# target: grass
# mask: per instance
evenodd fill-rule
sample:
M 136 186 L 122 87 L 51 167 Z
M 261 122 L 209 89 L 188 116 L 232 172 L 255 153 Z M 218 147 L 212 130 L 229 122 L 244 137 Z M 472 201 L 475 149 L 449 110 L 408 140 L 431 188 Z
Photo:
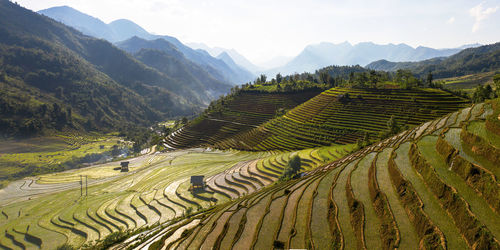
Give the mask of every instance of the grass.
M 273 244 L 275 237 L 278 233 L 277 231 L 281 223 L 281 219 L 283 214 L 283 212 L 287 203 L 287 196 L 280 196 L 274 198 L 269 207 L 269 210 L 264 217 L 259 231 L 255 245 L 254 244 L 255 249 L 263 249 Z
M 128 144 L 120 142 L 121 138 L 110 135 L 67 135 L 61 134 L 48 137 L 43 137 L 20 140 L 8 140 L 0 143 L 0 175 L 0 179 L 5 185 L 8 179 L 9 181 L 36 174 L 61 171 L 65 169 L 81 167 L 83 164 L 78 162 L 86 162 L 85 157 L 90 159 L 90 155 L 103 155 L 91 158 L 95 161 L 99 159 L 110 159 L 112 147 L 116 145 L 120 145 L 120 147 L 128 147 Z
M 365 231 L 364 229 L 366 245 L 369 246 L 373 246 L 377 248 L 381 248 L 380 233 L 379 235 L 380 222 L 373 208 L 367 181 L 368 179 L 368 170 L 376 153 L 371 153 L 364 157 L 359 163 L 357 169 L 352 172 L 351 181 L 352 188 L 356 199 L 364 204 L 365 222 Z
M 417 192 L 424 205 L 424 210 L 430 218 L 443 233 L 447 240 L 447 245 L 449 249 L 466 249 L 467 245 L 454 223 L 453 220 L 445 210 L 441 206 L 439 202 L 425 184 L 423 180 L 412 167 L 408 155 L 410 144 L 411 143 L 407 142 L 400 145 L 400 147 L 396 150 L 397 156 L 395 161 L 402 175 L 410 182 Z
M 314 199 L 313 195 L 317 188 L 321 180 L 322 179 L 317 177 L 313 182 L 311 182 L 302 195 L 297 206 L 297 212 L 296 210 L 294 229 L 295 233 L 290 241 L 290 248 L 310 248 L 310 245 L 308 244 L 309 236 L 307 235 L 309 228 L 310 222 L 309 222 L 311 206 Z
M 337 174 L 339 169 L 335 169 L 327 173 L 325 177 L 321 181 L 317 189 L 317 194 L 313 202 L 312 209 L 311 224 L 312 240 L 315 248 L 320 249 L 332 249 L 331 235 L 330 224 L 329 226 L 328 215 L 329 209 L 328 204 L 328 200 L 330 189 Z
M 476 193 L 472 188 L 468 186 L 462 178 L 456 174 L 448 170 L 448 167 L 435 148 L 437 137 L 433 136 L 424 137 L 417 145 L 420 151 L 428 162 L 432 165 L 444 183 L 454 187 L 460 195 L 469 205 L 472 212 L 480 222 L 486 226 L 496 238 L 500 238 L 500 216 L 493 212 L 485 200 Z
M 381 191 L 385 193 L 389 202 L 391 210 L 394 215 L 396 222 L 400 231 L 401 237 L 399 248 L 404 249 L 409 249 L 414 247 L 414 245 L 418 238 L 414 229 L 408 217 L 404 208 L 398 198 L 398 194 L 394 188 L 391 184 L 387 163 L 393 148 L 385 148 L 378 156 L 376 164 L 377 170 L 377 175 L 376 177 Z
M 488 130 L 487 130 L 485 126 L 485 122 L 483 121 L 476 120 L 469 123 L 466 130 L 477 135 L 488 141 L 490 144 L 498 148 L 500 148 L 500 136 L 496 134 L 492 133 Z
M 287 219 L 283 219 L 281 222 L 280 228 L 276 238 L 276 240 L 284 243 L 287 247 L 289 238 L 291 234 L 294 223 L 293 219 L 295 215 L 297 210 L 297 206 L 302 195 L 304 191 L 309 185 L 308 183 L 311 179 L 304 179 L 296 184 L 296 185 L 289 189 L 291 191 L 288 197 L 286 206 L 283 212 L 283 218 L 289 218 Z
M 459 155 L 465 159 L 470 162 L 481 166 L 491 171 L 497 178 L 500 177 L 500 169 L 497 165 L 493 163 L 481 156 L 471 151 L 471 147 L 463 142 L 460 138 L 461 129 L 453 128 L 448 130 L 445 134 L 445 140 L 452 145 L 455 149 L 459 150 Z M 486 137 L 481 137 L 484 138 Z
M 333 191 L 333 195 L 334 201 L 337 205 L 339 210 L 338 216 L 340 227 L 344 237 L 344 249 L 352 249 L 356 247 L 357 240 L 350 222 L 349 207 L 347 201 L 345 189 L 346 184 L 349 174 L 352 169 L 356 164 L 356 162 L 351 162 L 341 171 L 337 182 L 335 187 Z
M 208 176 L 218 173 L 233 166 L 235 162 L 250 160 L 262 155 L 257 153 L 220 152 L 198 153 L 186 152 L 182 153 L 170 153 L 153 156 L 138 158 L 144 166 L 136 168 L 137 172 L 133 174 L 119 174 L 114 178 L 109 179 L 99 176 L 108 181 L 88 186 L 88 198 L 80 198 L 80 188 L 66 190 L 56 193 L 35 197 L 28 200 L 11 204 L 1 204 L 1 210 L 9 214 L 15 214 L 17 208 L 23 207 L 25 214 L 21 219 L 29 224 L 40 224 L 57 232 L 68 237 L 69 243 L 75 246 L 80 246 L 85 242 L 101 239 L 112 231 L 117 231 L 116 226 L 123 224 L 109 216 L 105 211 L 126 222 L 130 228 L 138 228 L 146 223 L 150 225 L 165 217 L 172 219 L 172 211 L 164 214 L 160 212 L 166 210 L 158 203 L 152 201 L 160 196 L 160 201 L 172 207 L 176 206 L 161 196 L 161 192 L 174 180 L 185 179 L 192 175 L 204 174 Z M 91 238 L 84 239 L 67 229 L 53 224 L 51 220 L 60 216 L 66 221 L 81 225 L 72 219 L 73 215 L 78 219 L 90 226 L 75 226 L 79 230 L 87 232 Z M 33 231 L 34 236 L 41 237 L 45 245 L 58 245 L 67 241 L 45 229 L 39 228 L 39 232 Z M 187 198 L 186 185 L 182 182 L 168 196 L 187 206 L 197 207 L 178 198 L 175 191 Z M 62 173 L 58 175 L 53 175 L 53 183 L 58 183 L 56 177 L 61 176 L 60 183 L 64 183 L 73 177 L 90 170 L 86 168 L 69 173 Z M 5 223 L 1 222 L 0 229 L 9 229 L 20 223 L 21 218 L 10 217 Z M 110 167 L 105 164 L 93 168 L 97 176 Z M 177 209 L 177 217 L 184 211 L 181 207 Z M 192 199 L 196 201 L 207 206 L 202 200 Z M 55 219 L 56 224 L 65 224 Z M 158 160 L 149 161 L 153 157 Z M 97 229 L 98 233 L 91 228 Z
M 490 71 L 492 72 L 487 72 L 467 75 L 463 76 L 447 78 L 435 79 L 435 81 L 443 81 L 447 89 L 451 89 L 453 90 L 457 89 L 461 89 L 467 92 L 472 92 L 474 88 L 475 88 L 479 85 L 492 84 L 493 82 L 493 77 L 497 71 Z

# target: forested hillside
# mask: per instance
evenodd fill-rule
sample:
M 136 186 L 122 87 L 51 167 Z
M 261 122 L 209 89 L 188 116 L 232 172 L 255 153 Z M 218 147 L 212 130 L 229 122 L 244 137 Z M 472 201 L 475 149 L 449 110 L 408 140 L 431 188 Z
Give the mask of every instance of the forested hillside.
M 156 44 L 163 43 L 167 43 L 177 48 L 188 60 L 204 69 L 217 79 L 224 82 L 229 82 L 234 85 L 238 85 L 251 80 L 255 76 L 247 70 L 233 63 L 226 64 L 225 62 L 209 55 L 206 51 L 200 50 L 195 50 L 185 45 L 176 38 L 171 36 L 151 34 L 137 24 L 127 19 L 120 19 L 107 24 L 98 19 L 67 6 L 61 6 L 38 11 L 42 14 L 52 18 L 91 36 L 105 39 L 115 44 L 129 52 L 135 53 L 143 48 L 154 48 L 146 42 L 138 42 L 138 40 L 133 41 L 132 44 L 135 49 L 131 51 L 127 49 L 129 46 L 122 47 L 123 42 L 128 43 L 126 40 L 134 38 L 147 39 L 143 41 L 155 40 Z
M 2 135 L 25 135 L 36 134 L 46 129 L 84 128 L 88 130 L 96 129 L 103 130 L 115 129 L 131 124 L 148 126 L 151 122 L 173 116 L 190 115 L 196 112 L 214 96 L 214 92 L 204 85 L 197 84 L 197 89 L 180 79 L 146 65 L 106 41 L 92 38 L 51 19 L 32 12 L 6 0 L 0 0 L 0 7 L 0 76 L 1 93 L 0 98 L 0 125 Z M 221 92 L 229 90 L 229 85 L 214 81 L 211 87 Z

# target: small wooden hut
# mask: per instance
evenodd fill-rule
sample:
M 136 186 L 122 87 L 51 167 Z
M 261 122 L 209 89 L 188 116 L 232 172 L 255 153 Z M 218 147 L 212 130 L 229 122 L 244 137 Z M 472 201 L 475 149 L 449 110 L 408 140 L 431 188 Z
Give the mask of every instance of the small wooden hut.
M 191 190 L 197 190 L 204 189 L 205 185 L 204 178 L 204 176 L 191 176 Z
M 127 161 L 123 162 L 121 162 L 121 172 L 128 172 L 129 170 L 129 162 Z

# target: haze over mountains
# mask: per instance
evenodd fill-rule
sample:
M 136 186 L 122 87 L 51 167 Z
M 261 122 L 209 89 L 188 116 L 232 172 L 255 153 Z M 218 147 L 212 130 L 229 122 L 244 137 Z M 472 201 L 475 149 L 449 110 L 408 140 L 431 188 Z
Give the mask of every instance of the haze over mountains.
M 386 60 L 395 62 L 418 61 L 439 57 L 446 57 L 457 53 L 466 48 L 481 46 L 479 44 L 465 45 L 457 48 L 445 49 L 437 49 L 421 46 L 414 48 L 405 44 L 377 44 L 370 42 L 364 42 L 356 44 L 345 42 L 337 44 L 326 42 L 309 45 L 294 58 L 276 58 L 270 62 L 262 65 L 256 65 L 235 50 L 218 47 L 210 47 L 202 43 L 192 43 L 184 44 L 174 37 L 169 36 L 152 34 L 133 22 L 125 19 L 117 20 L 107 24 L 98 19 L 66 6 L 61 6 L 38 11 L 40 13 L 55 19 L 79 30 L 85 34 L 104 39 L 116 44 L 135 36 L 147 40 L 163 39 L 173 45 L 188 59 L 200 66 L 218 80 L 231 82 L 233 84 L 240 84 L 253 80 L 255 76 L 263 73 L 269 76 L 273 76 L 279 72 L 285 75 L 294 73 L 311 72 L 330 65 L 359 65 L 363 66 L 378 60 Z
M 222 61 L 209 55 L 206 51 L 195 50 L 185 45 L 175 38 L 170 36 L 163 36 L 151 34 L 141 27 L 129 20 L 123 19 L 117 20 L 107 24 L 98 19 L 67 6 L 60 6 L 39 11 L 38 13 L 45 15 L 63 23 L 76 29 L 87 35 L 107 40 L 110 42 L 115 43 L 129 39 L 135 36 L 148 40 L 157 39 L 162 39 L 174 45 L 186 58 L 199 65 L 209 72 L 213 72 L 217 71 L 219 73 L 214 77 L 219 80 L 229 82 L 232 84 L 241 84 L 253 80 L 254 75 L 248 71 L 235 64 L 229 65 Z
M 418 61 L 438 57 L 446 57 L 457 53 L 465 48 L 481 46 L 479 44 L 465 45 L 459 48 L 449 49 L 435 49 L 421 46 L 414 48 L 405 44 L 391 44 L 381 45 L 370 42 L 364 42 L 353 45 L 348 42 L 336 44 L 325 42 L 307 46 L 299 55 L 283 66 L 266 71 L 269 75 L 273 75 L 279 72 L 283 74 L 287 74 L 307 72 L 311 72 L 317 69 L 330 65 L 359 65 L 363 66 L 375 61 L 383 59 L 399 62 L 402 61 Z
M 465 75 L 496 70 L 500 69 L 500 42 L 473 48 L 465 49 L 454 55 L 447 57 L 434 58 L 416 62 L 393 62 L 386 60 L 379 60 L 366 65 L 366 68 L 375 70 L 394 71 L 401 69 L 411 70 L 415 74 L 423 76 L 431 72 L 436 77 L 442 78 Z

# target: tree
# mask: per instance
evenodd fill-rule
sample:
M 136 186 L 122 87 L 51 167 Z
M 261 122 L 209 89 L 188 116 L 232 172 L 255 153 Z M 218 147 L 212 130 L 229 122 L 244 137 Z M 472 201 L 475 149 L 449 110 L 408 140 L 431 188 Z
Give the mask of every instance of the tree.
M 496 91 L 499 96 L 500 94 L 500 74 L 496 74 L 493 79 L 495 86 Z
M 323 71 L 321 71 L 319 75 L 320 81 L 322 83 L 326 84 L 328 83 L 329 75 L 327 72 Z
M 279 72 L 276 76 L 276 80 L 278 84 L 282 82 L 283 78 L 281 74 Z
M 430 86 L 432 85 L 433 77 L 433 75 L 431 71 L 429 71 L 429 72 L 426 79 L 427 85 Z
M 260 82 L 261 83 L 265 83 L 267 79 L 267 76 L 265 74 L 261 74 L 259 78 Z
M 181 125 L 182 124 L 184 125 L 188 123 L 188 119 L 186 117 L 182 117 L 181 121 Z
M 393 114 L 389 120 L 388 119 L 387 126 L 388 130 L 390 134 L 397 134 L 395 133 L 399 132 L 399 127 L 395 118 Z
M 298 155 L 294 155 L 288 162 L 281 177 L 280 176 L 280 180 L 287 180 L 294 177 L 300 170 L 301 164 L 301 159 Z

